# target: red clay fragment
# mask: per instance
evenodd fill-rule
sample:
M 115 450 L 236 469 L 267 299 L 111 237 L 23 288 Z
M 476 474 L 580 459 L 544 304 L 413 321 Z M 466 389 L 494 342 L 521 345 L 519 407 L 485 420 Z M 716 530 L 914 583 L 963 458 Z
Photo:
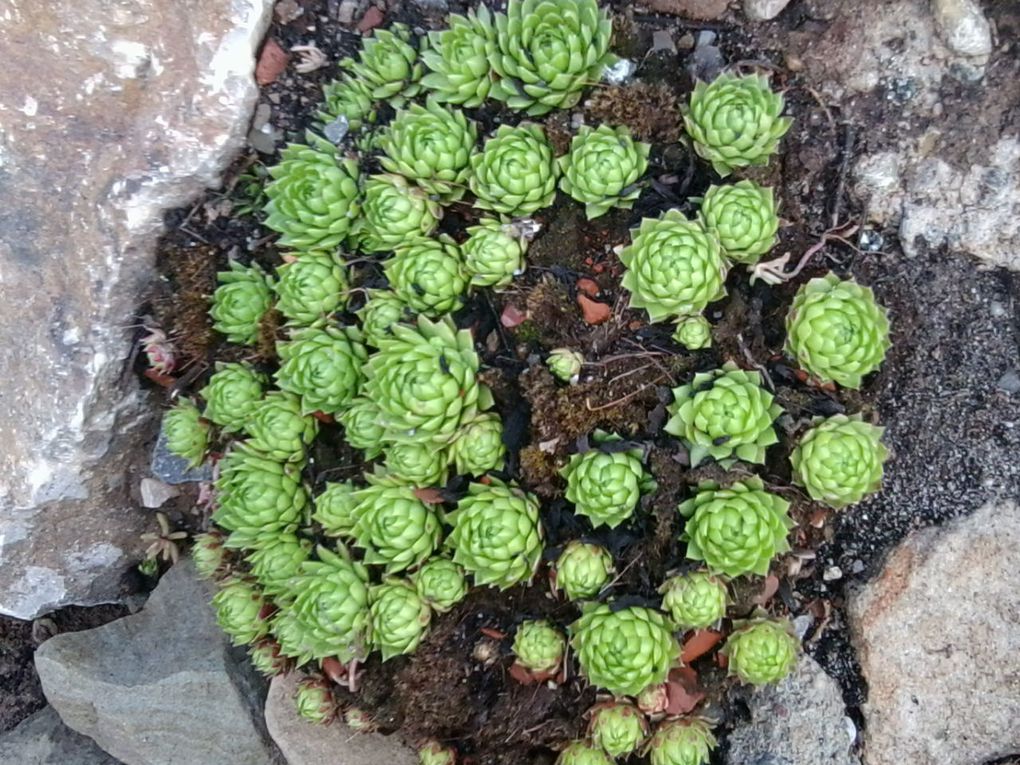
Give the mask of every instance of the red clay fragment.
M 707 653 L 719 643 L 723 637 L 721 632 L 710 630 L 698 630 L 693 633 L 684 643 L 681 656 L 681 661 L 685 664 L 689 664 Z
M 257 64 L 255 74 L 257 83 L 262 86 L 273 83 L 286 68 L 289 60 L 289 55 L 273 38 L 269 38 L 263 46 Z
M 590 325 L 598 325 L 608 320 L 611 314 L 611 309 L 608 305 L 594 301 L 584 295 L 577 295 L 577 301 L 582 311 L 584 321 Z
M 358 24 L 356 28 L 358 32 L 365 34 L 382 24 L 385 18 L 385 14 L 377 6 L 372 6 L 366 12 Z

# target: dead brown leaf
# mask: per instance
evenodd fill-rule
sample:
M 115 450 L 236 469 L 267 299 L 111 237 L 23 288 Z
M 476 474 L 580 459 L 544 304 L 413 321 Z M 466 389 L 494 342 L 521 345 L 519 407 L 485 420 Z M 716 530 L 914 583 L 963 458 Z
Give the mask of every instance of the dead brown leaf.
M 672 716 L 687 714 L 694 710 L 705 697 L 705 693 L 700 689 L 697 673 L 689 667 L 681 667 L 671 671 L 666 684 L 668 700 L 666 714 Z

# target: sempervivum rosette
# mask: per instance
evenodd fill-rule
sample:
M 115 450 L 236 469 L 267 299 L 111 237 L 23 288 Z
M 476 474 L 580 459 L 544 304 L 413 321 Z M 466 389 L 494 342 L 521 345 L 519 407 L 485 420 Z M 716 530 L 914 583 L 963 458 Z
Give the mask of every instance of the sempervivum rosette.
M 586 740 L 572 742 L 563 749 L 556 760 L 556 765 L 613 765 L 614 760 L 600 747 Z
M 348 444 L 354 448 L 364 451 L 366 459 L 372 459 L 382 452 L 385 431 L 381 409 L 372 399 L 365 397 L 358 397 L 351 402 L 349 406 L 337 415 L 337 419 L 344 428 L 344 437 Z
M 309 133 L 309 145 L 290 144 L 281 153 L 281 162 L 267 171 L 274 180 L 264 188 L 269 200 L 264 209 L 267 216 L 265 226 L 281 234 L 278 244 L 297 250 L 333 250 L 347 238 L 352 223 L 359 211 L 359 169 L 356 161 L 342 157 L 336 147 L 325 140 Z
M 334 720 L 339 710 L 328 680 L 322 677 L 304 677 L 298 684 L 294 694 L 294 702 L 299 717 L 306 722 L 319 725 L 326 725 Z
M 703 315 L 685 317 L 678 321 L 677 326 L 672 336 L 675 341 L 689 350 L 697 350 L 711 347 L 712 342 L 711 331 L 711 325 Z
M 680 647 L 670 628 L 664 615 L 654 610 L 639 606 L 616 608 L 606 604 L 590 604 L 579 619 L 571 626 L 571 644 L 577 654 L 582 673 L 591 684 L 618 695 L 636 695 L 650 685 L 663 682 L 671 669 L 678 661 Z
M 405 111 L 400 111 L 380 140 L 380 146 L 384 153 L 379 162 L 389 172 L 399 174 L 415 182 L 429 193 L 446 202 L 458 200 L 464 194 L 470 169 L 470 159 L 475 150 L 477 131 L 475 125 L 458 109 L 448 109 L 430 99 L 425 106 L 413 104 Z
M 375 122 L 375 102 L 365 84 L 349 76 L 345 76 L 330 82 L 323 86 L 324 102 L 320 104 L 317 116 L 320 121 L 327 124 L 342 118 L 347 121 L 348 129 L 352 132 L 358 132 L 365 123 Z
M 372 588 L 370 592 L 370 608 L 373 641 L 382 653 L 383 662 L 397 655 L 413 653 L 426 633 L 431 617 L 431 611 L 412 584 L 404 580 L 387 577 L 382 584 Z
M 272 597 L 287 593 L 291 578 L 299 573 L 301 566 L 310 556 L 311 542 L 300 538 L 291 532 L 270 532 L 256 539 L 254 548 L 246 558 L 251 567 L 251 574 L 266 594 Z
M 560 473 L 567 479 L 566 498 L 573 503 L 575 512 L 588 518 L 595 528 L 604 525 L 614 528 L 624 522 L 633 514 L 642 493 L 654 490 L 655 482 L 643 467 L 643 450 L 639 447 L 635 449 L 606 451 L 594 449 L 582 454 L 574 454 Z M 595 436 L 596 441 L 612 445 L 622 439 L 597 432 Z
M 599 81 L 604 68 L 616 60 L 609 51 L 612 35 L 612 25 L 608 11 L 599 8 L 596 0 L 509 0 L 506 13 L 496 16 L 497 49 L 491 59 L 492 67 L 500 77 L 491 92 L 492 96 L 506 102 L 509 107 L 536 116 L 545 114 L 554 109 L 567 109 L 578 102 L 584 88 Z
M 457 509 L 447 517 L 454 528 L 447 541 L 454 551 L 453 560 L 473 575 L 475 584 L 497 586 L 501 589 L 506 589 L 518 583 L 530 580 L 540 561 L 543 547 L 538 500 L 532 495 L 495 479 L 491 479 L 489 484 L 470 483 L 468 495 L 458 502 Z
M 413 239 L 394 250 L 394 255 L 385 262 L 384 271 L 394 293 L 410 308 L 423 314 L 434 317 L 454 311 L 460 307 L 467 284 L 458 247 L 452 239 L 444 235 L 434 239 L 422 238 Z
M 383 565 L 386 573 L 397 573 L 417 565 L 427 559 L 439 544 L 442 531 L 440 521 L 434 509 L 416 497 L 414 487 L 400 484 L 391 478 L 368 475 L 369 485 L 354 492 L 356 521 L 352 533 L 356 545 L 365 551 L 364 563 Z
M 529 620 L 521 623 L 516 632 L 512 648 L 518 664 L 529 671 L 540 674 L 556 672 L 562 663 L 566 648 L 566 640 L 563 634 L 546 620 Z
M 501 125 L 493 137 L 486 141 L 482 151 L 471 157 L 472 174 L 469 180 L 471 190 L 476 196 L 476 207 L 487 209 L 509 216 L 525 216 L 552 204 L 555 198 L 558 168 L 553 159 L 553 153 L 542 126 L 527 122 L 514 127 Z
M 451 560 L 444 558 L 433 558 L 424 563 L 412 577 L 419 594 L 435 612 L 443 613 L 449 610 L 466 596 L 468 589 L 463 569 Z
M 779 222 L 772 188 L 764 188 L 749 180 L 744 180 L 732 185 L 710 186 L 701 203 L 699 218 L 705 227 L 718 237 L 726 257 L 733 261 L 749 265 L 755 263 L 775 245 Z
M 640 193 L 637 183 L 646 170 L 650 144 L 634 141 L 627 127 L 613 127 L 603 124 L 595 128 L 582 126 L 572 140 L 569 153 L 557 160 L 562 173 L 560 189 L 577 201 L 585 204 L 587 219 L 599 217 L 614 207 L 630 209 Z
M 878 490 L 883 476 L 883 463 L 889 453 L 880 440 L 885 429 L 864 422 L 859 414 L 851 416 L 839 414 L 826 418 L 815 418 L 810 429 L 805 432 L 790 457 L 794 482 L 805 488 L 813 499 L 838 509 L 860 501 L 866 495 Z
M 595 597 L 608 582 L 614 569 L 612 556 L 606 549 L 598 545 L 572 540 L 562 551 L 556 562 L 556 587 L 562 590 L 570 600 L 581 600 Z
M 209 424 L 203 420 L 200 412 L 191 399 L 181 398 L 175 406 L 166 413 L 163 419 L 163 431 L 165 436 L 167 449 L 173 454 L 186 460 L 189 467 L 196 467 L 202 463 L 208 446 L 209 438 Z
M 700 571 L 671 577 L 660 587 L 659 592 L 663 594 L 662 606 L 677 627 L 683 630 L 707 628 L 725 617 L 728 600 L 728 592 L 724 582 L 708 573 Z
M 246 268 L 232 259 L 229 264 L 230 270 L 217 273 L 219 284 L 214 293 L 210 314 L 215 330 L 225 335 L 230 342 L 245 345 L 252 345 L 257 341 L 262 318 L 272 303 L 272 280 L 256 262 Z
M 444 747 L 435 740 L 431 740 L 419 749 L 419 761 L 420 765 L 456 765 L 457 759 L 456 751 L 449 747 Z
M 245 427 L 246 432 L 250 435 L 249 445 L 274 460 L 295 462 L 304 460 L 306 446 L 313 441 L 318 432 L 318 421 L 313 417 L 305 415 L 302 410 L 300 399 L 293 394 L 281 391 L 275 391 L 266 395 L 264 399 L 256 405 Z
M 584 357 L 580 352 L 565 348 L 557 348 L 550 351 L 546 364 L 550 372 L 561 381 L 573 384 L 577 382 L 585 361 Z
M 371 356 L 366 368 L 367 379 L 363 388 L 364 395 L 378 405 L 382 424 L 387 437 L 393 440 L 421 440 L 445 443 L 451 439 L 462 423 L 471 421 L 479 412 L 492 406 L 491 393 L 476 378 L 480 363 L 468 330 L 459 331 L 448 317 L 435 322 L 420 316 L 415 327 L 400 325 L 393 327 L 393 337 L 381 340 L 378 352 Z
M 364 305 L 357 313 L 361 322 L 361 328 L 365 343 L 377 347 L 380 339 L 391 336 L 391 325 L 410 320 L 412 315 L 400 297 L 390 290 L 368 289 L 367 294 L 367 299 Z
M 800 654 L 800 643 L 790 620 L 786 618 L 770 618 L 762 612 L 758 612 L 753 619 L 735 622 L 733 630 L 721 652 L 728 657 L 728 674 L 737 676 L 742 682 L 758 686 L 778 682 L 791 672 Z
M 489 94 L 493 81 L 490 60 L 495 51 L 495 30 L 491 13 L 483 3 L 475 10 L 469 10 L 466 16 L 451 14 L 447 19 L 448 29 L 428 33 L 430 47 L 422 53 L 422 60 L 430 71 L 422 79 L 422 85 L 432 91 L 436 100 L 473 108 L 481 106 Z
M 726 263 L 717 239 L 698 222 L 687 220 L 679 210 L 671 209 L 658 218 L 644 218 L 638 228 L 631 231 L 631 244 L 620 252 L 620 259 L 627 269 L 621 284 L 631 292 L 630 307 L 646 309 L 653 323 L 671 317 L 682 317 L 700 314 L 708 304 L 725 296 Z
M 218 363 L 214 366 L 216 370 L 205 387 L 201 389 L 200 395 L 206 402 L 203 416 L 222 427 L 225 432 L 233 432 L 243 429 L 245 423 L 257 403 L 262 397 L 266 377 L 246 363 Z
M 708 723 L 700 718 L 667 719 L 659 724 L 648 746 L 647 751 L 651 765 L 706 765 L 710 762 L 711 750 L 715 748 L 717 742 Z
M 448 457 L 445 451 L 429 443 L 406 441 L 388 445 L 384 450 L 385 473 L 402 483 L 418 487 L 445 485 L 448 474 Z
M 450 448 L 450 456 L 457 474 L 477 476 L 499 468 L 503 465 L 506 449 L 503 440 L 503 429 L 499 414 L 487 413 L 478 416 L 459 430 Z
M 527 239 L 520 234 L 519 227 L 513 224 L 502 224 L 494 219 L 482 218 L 478 225 L 467 228 L 468 238 L 460 247 L 465 270 L 470 277 L 470 283 L 477 286 L 485 286 L 500 288 L 509 285 L 513 277 L 524 270 L 524 257 L 527 247 Z
M 277 268 L 278 281 L 276 287 L 278 299 L 277 308 L 292 324 L 310 325 L 334 312 L 345 303 L 348 283 L 344 268 L 336 253 L 306 252 Z
M 350 403 L 358 392 L 362 377 L 362 370 L 368 355 L 357 328 L 326 325 L 293 332 L 290 341 L 276 344 L 281 364 L 275 376 L 279 387 L 300 397 L 301 413 L 307 415 L 315 412 L 336 413 Z
M 233 576 L 222 583 L 212 599 L 212 604 L 216 612 L 217 620 L 221 628 L 228 636 L 234 645 L 241 645 L 252 643 L 261 638 L 268 632 L 269 625 L 262 615 L 266 603 L 260 590 L 245 580 Z
M 775 555 L 789 550 L 788 531 L 794 524 L 788 514 L 789 503 L 778 496 L 765 491 L 761 478 L 751 477 L 722 488 L 714 482 L 706 481 L 700 483 L 696 495 L 678 506 L 678 510 L 687 520 L 681 539 L 687 543 L 687 558 L 702 560 L 712 571 L 734 577 L 752 573 L 765 575 Z
M 289 671 L 292 667 L 292 662 L 279 652 L 279 645 L 272 638 L 265 638 L 256 642 L 249 650 L 249 657 L 253 667 L 266 678 L 271 678 Z
M 366 87 L 370 96 L 376 101 L 386 101 L 395 107 L 400 107 L 406 100 L 418 94 L 421 89 L 420 81 L 423 71 L 418 49 L 412 44 L 414 37 L 406 25 L 397 23 L 386 29 L 375 28 L 371 37 L 363 39 L 359 60 L 347 58 L 340 62 L 340 66 L 348 72 L 350 77 Z
M 709 161 L 718 174 L 725 177 L 736 168 L 766 164 L 770 156 L 776 152 L 779 140 L 789 128 L 793 120 L 781 116 L 784 106 L 783 96 L 772 92 L 765 77 L 758 75 L 736 76 L 724 73 L 710 83 L 697 82 L 684 117 L 685 128 L 693 141 L 695 151 L 703 158 Z
M 876 302 L 872 290 L 861 286 L 851 279 L 841 280 L 832 272 L 822 277 L 812 279 L 798 290 L 786 318 L 787 339 L 785 349 L 805 371 L 822 382 L 835 382 L 846 388 L 859 389 L 863 377 L 879 368 L 891 343 L 889 337 L 889 323 L 886 309 Z
M 423 189 L 409 184 L 403 176 L 391 173 L 371 176 L 365 183 L 361 217 L 356 228 L 361 249 L 367 252 L 391 251 L 409 238 L 426 237 L 432 233 L 442 215 L 442 208 Z
M 193 539 L 193 545 L 191 549 L 191 556 L 199 576 L 206 579 L 216 579 L 226 572 L 229 558 L 228 552 L 224 546 L 225 535 L 216 529 L 196 535 Z
M 327 482 L 323 491 L 314 497 L 314 511 L 311 518 L 321 525 L 325 534 L 334 537 L 349 535 L 354 527 L 356 519 L 355 509 L 357 504 L 354 494 L 356 490 L 354 486 L 349 480 L 345 482 Z
M 709 372 L 696 374 L 691 383 L 673 389 L 674 401 L 668 408 L 671 417 L 663 430 L 681 439 L 690 452 L 690 464 L 696 466 L 709 455 L 727 466 L 737 459 L 753 463 L 764 464 L 766 448 L 778 441 L 773 423 L 783 410 L 761 386 L 761 375 L 756 371 L 743 371 L 729 361 L 723 367 Z
M 606 702 L 596 706 L 589 711 L 590 719 L 588 731 L 593 743 L 605 750 L 609 755 L 615 758 L 625 757 L 637 751 L 649 734 L 648 724 L 640 710 L 632 704 L 623 702 Z

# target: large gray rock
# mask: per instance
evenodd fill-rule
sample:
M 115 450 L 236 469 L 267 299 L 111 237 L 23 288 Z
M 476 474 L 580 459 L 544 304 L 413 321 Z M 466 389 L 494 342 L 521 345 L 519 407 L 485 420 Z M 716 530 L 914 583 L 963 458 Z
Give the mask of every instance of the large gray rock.
M 803 656 L 791 676 L 779 684 L 754 691 L 749 701 L 751 720 L 735 729 L 729 736 L 729 762 L 741 765 L 859 765 L 859 759 L 851 753 L 853 742 L 852 725 L 848 725 L 846 712 L 839 687 L 811 657 Z
M 12 730 L 0 736 L 0 762 L 12 765 L 121 765 L 119 761 L 101 750 L 92 740 L 75 732 L 66 726 L 52 707 L 47 706 L 24 721 Z
M 868 765 L 899 765 L 903 763 L 938 763 L 942 765 L 974 765 L 1020 752 L 1020 630 L 1020 507 L 1012 502 L 989 503 L 969 517 L 911 535 L 890 555 L 880 576 L 850 598 L 849 607 L 850 624 L 869 691 L 863 710 L 865 717 L 865 758 Z
M 0 74 L 0 365 L 0 585 L 0 612 L 26 619 L 68 603 L 94 604 L 116 598 L 122 568 L 139 550 L 144 515 L 131 507 L 126 476 L 151 417 L 139 394 L 128 363 L 136 308 L 153 273 L 153 250 L 164 210 L 183 204 L 216 180 L 243 141 L 256 93 L 253 55 L 270 16 L 273 0 L 50 0 L 4 4 L 0 10 L 0 48 L 5 52 Z
M 211 587 L 198 579 L 188 558 L 167 572 L 141 612 L 92 630 L 56 635 L 36 651 L 35 662 L 46 697 L 69 727 L 95 740 L 102 748 L 129 765 L 208 765 L 212 763 L 243 763 L 247 765 L 270 765 L 278 755 L 264 731 L 262 702 L 266 687 L 247 661 L 243 650 L 231 647 L 217 624 L 210 604 Z
M 324 727 L 311 724 L 298 717 L 293 697 L 297 681 L 296 673 L 289 676 L 273 678 L 266 702 L 265 717 L 270 734 L 286 758 L 288 765 L 320 765 L 333 762 L 349 765 L 418 765 L 417 754 L 401 743 L 397 736 L 384 736 L 377 734 L 356 734 L 338 721 Z

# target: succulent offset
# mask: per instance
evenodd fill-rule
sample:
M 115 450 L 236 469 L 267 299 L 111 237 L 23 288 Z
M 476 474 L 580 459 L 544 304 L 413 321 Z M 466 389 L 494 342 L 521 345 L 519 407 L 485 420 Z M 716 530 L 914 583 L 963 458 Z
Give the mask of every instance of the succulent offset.
M 765 490 L 762 480 L 756 476 L 736 481 L 724 488 L 711 481 L 700 482 L 696 495 L 678 506 L 678 512 L 687 519 L 681 539 L 687 544 L 687 557 L 694 560 L 702 560 L 713 572 L 733 577 L 749 574 L 765 575 L 773 558 L 778 554 L 789 550 L 788 531 L 794 524 L 788 514 L 789 503 L 780 497 Z
M 257 341 L 262 318 L 272 305 L 272 281 L 256 262 L 246 268 L 232 259 L 229 264 L 230 270 L 217 273 L 220 286 L 215 290 L 210 311 L 214 329 L 225 335 L 230 342 L 245 345 L 252 345 Z
M 270 533 L 254 540 L 254 549 L 245 557 L 250 566 L 251 574 L 268 596 L 275 597 L 287 594 L 291 579 L 300 572 L 301 566 L 310 556 L 311 542 L 292 533 Z
M 525 216 L 552 204 L 555 198 L 558 167 L 554 161 L 552 149 L 541 126 L 534 123 L 526 122 L 515 127 L 500 125 L 494 136 L 486 141 L 482 151 L 473 155 L 471 161 L 470 189 L 476 197 L 475 206 L 509 216 Z
M 407 441 L 391 444 L 384 449 L 386 474 L 412 486 L 420 487 L 445 484 L 448 476 L 448 457 L 444 450 L 438 449 L 431 444 Z
M 324 533 L 329 536 L 338 537 L 349 535 L 355 526 L 357 501 L 354 495 L 355 487 L 350 481 L 345 482 L 328 482 L 323 491 L 314 497 L 314 511 L 310 517 L 322 526 Z
M 571 600 L 580 600 L 594 598 L 609 581 L 614 570 L 613 559 L 609 552 L 599 545 L 573 540 L 564 548 L 556 562 L 555 568 L 556 576 L 556 586 Z
M 299 717 L 309 723 L 323 725 L 330 723 L 336 716 L 338 709 L 329 684 L 324 678 L 306 677 L 299 682 L 294 695 L 295 703 Z
M 574 741 L 567 745 L 559 755 L 556 761 L 556 765 L 613 765 L 614 760 L 600 747 L 589 741 Z
M 466 596 L 468 589 L 463 569 L 451 560 L 444 558 L 432 558 L 424 563 L 411 577 L 421 598 L 437 613 L 443 613 L 449 610 Z
M 705 571 L 697 571 L 689 574 L 674 576 L 664 582 L 659 591 L 663 594 L 662 607 L 677 627 L 683 630 L 707 628 L 721 620 L 725 616 L 729 598 L 725 583 Z
M 363 396 L 354 399 L 346 408 L 337 415 L 337 419 L 344 428 L 344 436 L 347 443 L 353 447 L 364 451 L 366 459 L 372 459 L 381 453 L 385 434 L 382 411 L 378 405 L 372 399 Z
M 431 611 L 412 584 L 404 580 L 387 578 L 383 583 L 372 588 L 370 608 L 373 642 L 380 649 L 384 661 L 395 656 L 411 653 L 416 649 L 427 629 L 431 619 Z
M 560 189 L 577 201 L 585 204 L 587 219 L 599 217 L 615 207 L 630 209 L 641 192 L 637 182 L 646 171 L 650 144 L 634 141 L 627 127 L 612 127 L 602 124 L 595 128 L 582 126 L 572 140 L 569 153 L 557 159 L 562 175 L 559 185 Z
M 496 50 L 495 39 L 496 35 L 492 14 L 485 5 L 481 4 L 475 9 L 469 10 L 466 16 L 453 14 L 447 17 L 448 29 L 428 32 L 429 48 L 421 53 L 422 60 L 430 71 L 421 79 L 422 86 L 431 91 L 436 100 L 472 108 L 480 106 L 488 97 L 494 80 L 490 61 Z
M 255 407 L 245 426 L 250 438 L 248 442 L 252 448 L 275 460 L 282 461 L 303 461 L 306 447 L 313 441 L 318 432 L 318 420 L 305 414 L 300 399 L 292 393 L 275 391 L 266 395 Z
M 607 702 L 598 705 L 591 710 L 588 730 L 593 743 L 603 749 L 613 758 L 625 757 L 637 751 L 649 734 L 648 724 L 640 710 L 632 704 L 624 702 Z
M 653 490 L 656 484 L 644 468 L 642 448 L 638 447 L 634 449 L 604 451 L 596 448 L 582 454 L 572 454 L 568 463 L 561 471 L 567 482 L 565 498 L 574 504 L 575 512 L 588 518 L 595 528 L 605 525 L 613 529 L 630 518 L 636 508 L 642 493 Z M 595 439 L 611 446 L 620 439 L 596 433 Z
M 458 309 L 467 286 L 467 282 L 457 245 L 447 237 L 443 236 L 438 238 L 423 238 L 411 239 L 394 250 L 394 255 L 384 263 L 384 271 L 394 293 L 411 309 L 427 316 L 436 317 Z
M 479 415 L 460 429 L 450 447 L 450 456 L 457 474 L 479 476 L 491 470 L 497 470 L 502 466 L 505 458 L 506 448 L 503 442 L 503 427 L 499 415 L 494 413 L 486 413 Z
M 359 247 L 366 252 L 392 251 L 408 239 L 427 236 L 433 233 L 442 215 L 442 208 L 423 189 L 411 184 L 401 175 L 389 173 L 370 176 L 365 183 L 361 217 L 358 222 Z
M 444 747 L 435 740 L 431 740 L 419 749 L 419 759 L 420 765 L 456 765 L 457 760 L 456 751 L 448 747 Z
M 263 387 L 266 382 L 266 377 L 246 363 L 226 363 L 218 362 L 215 367 L 216 371 L 199 393 L 206 403 L 203 413 L 204 417 L 218 425 L 226 432 L 235 432 L 243 429 L 245 423 L 263 394 Z
M 647 748 L 651 765 L 706 765 L 710 762 L 711 752 L 716 746 L 717 742 L 709 724 L 702 719 L 690 717 L 663 721 L 658 726 Z
M 551 373 L 563 382 L 576 383 L 585 362 L 584 356 L 580 352 L 565 348 L 557 348 L 550 351 L 546 364 Z
M 337 254 L 323 252 L 305 252 L 277 268 L 278 279 L 276 285 L 277 301 L 276 308 L 293 324 L 310 325 L 338 310 L 345 303 L 348 283 L 344 268 Z
M 815 418 L 810 429 L 805 432 L 790 456 L 794 483 L 804 487 L 813 499 L 838 509 L 857 502 L 880 487 L 883 474 L 883 464 L 889 452 L 881 442 L 884 429 L 865 422 L 859 414 L 851 416 L 838 414 L 827 418 Z
M 423 72 L 418 50 L 412 43 L 412 31 L 404 24 L 394 24 L 388 29 L 375 28 L 371 37 L 364 38 L 359 59 L 346 58 L 339 65 L 348 72 L 351 79 L 363 85 L 374 100 L 388 102 L 395 107 L 400 107 L 406 100 L 418 94 L 422 88 L 420 82 Z
M 675 341 L 689 350 L 698 350 L 708 348 L 712 346 L 711 325 L 703 315 L 686 316 L 680 319 L 672 336 Z
M 196 405 L 189 399 L 183 398 L 164 415 L 163 426 L 167 449 L 173 454 L 186 460 L 189 467 L 196 467 L 202 463 L 209 443 L 209 425 L 202 420 L 202 416 Z
M 789 619 L 783 618 L 771 618 L 764 615 L 758 615 L 751 619 L 733 624 L 735 628 L 724 645 L 722 653 L 728 657 L 728 674 L 737 676 L 744 683 L 759 686 L 780 681 L 791 672 L 800 654 L 800 642 Z
M 371 479 L 370 484 L 354 493 L 356 521 L 352 533 L 356 545 L 365 551 L 364 563 L 383 565 L 386 573 L 397 573 L 417 565 L 427 559 L 438 546 L 442 532 L 439 518 L 434 510 L 415 496 L 414 487 L 402 484 L 388 477 Z
M 411 316 L 409 309 L 396 293 L 390 290 L 369 289 L 367 293 L 367 299 L 363 307 L 357 312 L 360 320 L 362 333 L 365 343 L 376 348 L 380 340 L 391 335 L 391 325 L 409 320 Z
M 463 265 L 472 285 L 499 288 L 509 286 L 514 276 L 524 270 L 524 257 L 527 247 L 527 240 L 518 234 L 513 224 L 502 224 L 494 219 L 482 218 L 478 224 L 467 229 L 468 237 L 461 246 Z
M 349 76 L 344 76 L 326 84 L 323 88 L 324 101 L 320 104 L 317 116 L 322 123 L 328 124 L 340 119 L 345 119 L 350 132 L 358 132 L 365 124 L 374 122 L 376 115 L 375 102 L 368 88 L 363 82 Z
M 260 591 L 250 583 L 236 576 L 221 583 L 212 600 L 219 625 L 230 638 L 233 645 L 242 645 L 254 642 L 265 635 L 268 630 L 268 624 L 262 615 L 266 603 Z
M 276 344 L 277 352 L 281 363 L 275 377 L 280 388 L 300 397 L 301 413 L 306 415 L 318 412 L 334 414 L 350 403 L 358 392 L 362 379 L 362 369 L 368 356 L 357 328 L 326 325 L 306 329 L 292 333 L 290 341 Z
M 279 653 L 279 645 L 270 638 L 264 638 L 252 645 L 249 650 L 249 657 L 254 668 L 264 676 L 268 678 L 285 673 L 291 669 L 291 660 Z
M 626 269 L 621 285 L 631 292 L 630 307 L 646 309 L 652 322 L 701 314 L 708 304 L 724 297 L 727 266 L 717 239 L 698 222 L 687 220 L 679 210 L 670 209 L 657 218 L 644 218 L 638 228 L 631 231 L 631 244 L 621 250 L 619 257 Z
M 663 430 L 681 439 L 689 451 L 691 467 L 696 466 L 707 457 L 720 461 L 725 467 L 738 459 L 752 463 L 764 464 L 766 447 L 779 442 L 773 423 L 783 410 L 761 386 L 760 372 L 742 370 L 729 361 L 723 367 L 709 372 L 696 374 L 692 382 L 673 390 L 674 402 L 667 408 L 671 416 Z
M 798 290 L 786 318 L 787 339 L 785 349 L 806 372 L 823 383 L 834 382 L 844 387 L 856 389 L 861 386 L 863 377 L 879 368 L 891 343 L 889 336 L 889 323 L 886 309 L 877 303 L 870 288 L 861 286 L 851 279 L 842 280 L 832 272 L 811 280 Z
M 213 530 L 194 536 L 191 551 L 192 560 L 200 577 L 208 579 L 215 579 L 225 572 L 228 559 L 228 554 L 224 546 L 225 537 L 221 532 Z
M 545 620 L 534 620 L 521 623 L 516 632 L 513 646 L 513 650 L 517 663 L 529 671 L 536 673 L 554 673 L 559 667 L 563 659 L 566 648 L 566 639 L 562 633 Z
M 685 127 L 699 156 L 709 161 L 719 175 L 725 177 L 737 168 L 766 164 L 770 156 L 776 152 L 779 140 L 788 130 L 792 122 L 790 118 L 781 116 L 784 106 L 784 98 L 770 89 L 767 79 L 760 75 L 734 76 L 724 72 L 709 84 L 698 80 L 690 99 L 689 107 L 684 115 Z
M 735 262 L 751 265 L 756 262 L 775 245 L 779 222 L 772 188 L 762 188 L 752 181 L 743 180 L 731 185 L 710 186 L 701 202 L 699 218 L 705 228 L 716 235 L 727 258 Z

